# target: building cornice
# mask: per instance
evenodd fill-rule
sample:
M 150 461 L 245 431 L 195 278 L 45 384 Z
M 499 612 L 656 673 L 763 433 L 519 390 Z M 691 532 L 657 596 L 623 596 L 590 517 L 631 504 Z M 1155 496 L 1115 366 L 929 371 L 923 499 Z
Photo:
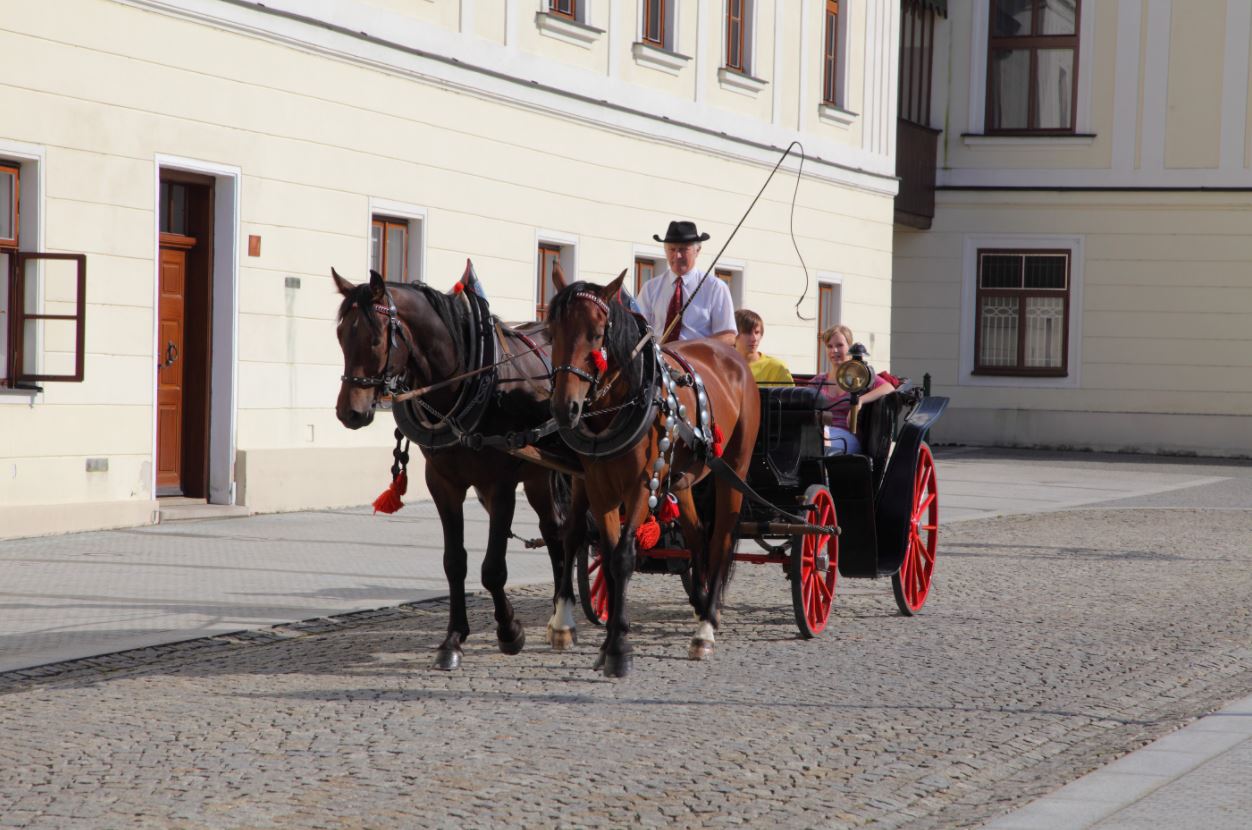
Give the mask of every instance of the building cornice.
M 898 190 L 893 155 L 871 154 L 822 138 L 654 92 L 620 80 L 550 62 L 508 46 L 501 46 L 394 15 L 385 19 L 387 38 L 371 33 L 352 12 L 363 7 L 323 0 L 268 0 L 264 4 L 250 0 L 116 0 L 124 4 L 187 19 L 448 88 L 477 97 L 546 112 L 616 132 L 627 131 L 678 146 L 691 147 L 730 159 L 772 166 L 789 143 L 800 138 L 807 145 L 805 171 L 816 178 L 892 197 Z M 375 23 L 383 23 L 385 11 L 369 10 Z

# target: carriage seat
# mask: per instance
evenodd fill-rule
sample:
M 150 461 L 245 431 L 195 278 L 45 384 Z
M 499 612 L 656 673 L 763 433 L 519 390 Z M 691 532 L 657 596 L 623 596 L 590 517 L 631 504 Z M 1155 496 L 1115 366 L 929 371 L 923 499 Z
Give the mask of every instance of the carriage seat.
M 822 435 L 816 410 L 817 392 L 812 388 L 794 386 L 760 387 L 761 421 L 750 470 L 749 480 L 762 487 L 794 487 L 799 483 L 800 467 L 802 461 L 822 456 Z

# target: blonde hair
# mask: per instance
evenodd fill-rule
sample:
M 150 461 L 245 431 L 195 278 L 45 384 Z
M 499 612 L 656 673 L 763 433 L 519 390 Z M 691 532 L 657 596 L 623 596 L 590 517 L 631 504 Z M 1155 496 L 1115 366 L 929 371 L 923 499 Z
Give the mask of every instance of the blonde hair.
M 851 329 L 845 325 L 839 324 L 828 328 L 821 333 L 820 340 L 824 345 L 828 345 L 830 341 L 836 333 L 842 334 L 849 346 L 854 342 L 854 336 Z

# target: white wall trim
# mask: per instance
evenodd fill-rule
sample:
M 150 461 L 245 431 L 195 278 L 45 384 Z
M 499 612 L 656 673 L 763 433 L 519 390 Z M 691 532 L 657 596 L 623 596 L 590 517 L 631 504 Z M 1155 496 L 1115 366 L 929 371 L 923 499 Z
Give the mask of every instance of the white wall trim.
M 774 7 L 774 24 L 773 65 L 771 75 L 773 83 L 771 102 L 771 123 L 776 127 L 781 125 L 782 111 L 782 90 L 783 64 L 782 60 L 783 48 L 782 36 L 784 23 L 783 3 L 776 0 Z
M 1221 107 L 1220 168 L 1224 171 L 1242 171 L 1244 167 L 1245 128 L 1246 129 L 1250 40 L 1252 33 L 1252 3 L 1227 2 L 1227 6 Z
M 532 315 L 538 303 L 539 252 L 538 248 L 541 243 L 555 244 L 561 248 L 560 262 L 567 281 L 571 282 L 580 279 L 578 265 L 579 236 L 568 232 L 545 229 L 536 229 L 532 249 L 532 262 L 531 273 L 536 275 L 535 281 L 531 283 L 531 294 L 530 313 Z M 529 314 L 527 319 L 534 319 Z
M 21 168 L 18 195 L 19 203 L 18 232 L 20 252 L 45 252 L 46 178 L 46 151 L 43 146 L 0 139 L 0 157 L 19 163 Z M 44 392 L 35 390 L 0 387 L 0 404 L 13 404 L 31 406 L 44 401 Z M 6 329 L 0 331 L 0 338 L 8 338 L 7 325 L 11 325 L 13 314 L 10 308 L 6 314 Z M 0 354 L 7 360 L 7 347 Z
M 1097 0 L 1090 0 L 1080 12 L 1078 53 L 1075 57 L 1077 62 L 1078 72 L 1074 125 L 1075 133 L 1089 133 L 1092 128 L 1092 118 L 1091 114 L 1093 79 L 1094 73 L 1093 69 L 1095 46 L 1095 7 Z
M 1148 0 L 1146 56 L 1143 85 L 1142 133 L 1140 151 L 1140 168 L 1151 173 L 1165 170 L 1164 164 L 1168 94 L 1172 0 Z
M 364 262 L 367 270 L 371 255 L 372 223 L 373 215 L 381 215 L 417 221 L 420 229 L 419 234 L 414 234 L 412 225 L 410 225 L 407 254 L 411 263 L 415 261 L 418 267 L 419 282 L 428 283 L 426 265 L 426 252 L 429 227 L 426 208 L 407 203 L 386 199 L 370 197 L 368 201 L 368 213 L 366 217 Z
M 810 127 L 809 98 L 809 55 L 812 27 L 810 23 L 810 3 L 802 1 L 800 5 L 800 43 L 798 53 L 798 98 L 797 131 L 804 134 Z
M 970 67 L 968 107 L 968 133 L 981 134 L 985 132 L 986 103 L 987 89 L 986 85 L 988 40 L 989 34 L 989 5 L 985 3 L 973 3 L 971 7 L 970 24 Z
M 1115 59 L 1114 98 L 1111 144 L 1111 167 L 1118 171 L 1129 171 L 1133 169 L 1138 138 L 1138 103 L 1140 72 L 1140 43 L 1142 31 L 1142 0 L 1119 0 L 1117 38 Z
M 1084 245 L 1085 237 L 1023 234 L 966 235 L 964 242 L 962 281 L 961 327 L 959 334 L 960 363 L 957 381 L 960 386 L 1015 388 L 1047 388 L 1068 389 L 1081 388 L 1081 365 Z M 1007 377 L 974 375 L 974 341 L 976 324 L 977 250 L 986 248 L 1017 249 L 1067 249 L 1071 251 L 1070 266 L 1070 288 L 1067 352 L 1068 376 L 1060 378 Z
M 158 154 L 154 157 L 153 204 L 153 263 L 152 332 L 153 356 L 159 353 L 159 308 L 160 252 L 159 227 L 160 173 L 163 168 L 192 172 L 214 177 L 214 239 L 212 283 L 213 311 L 210 336 L 213 359 L 210 375 L 209 450 L 209 503 L 235 504 L 235 465 L 237 431 L 238 369 L 238 260 L 240 223 L 241 171 L 240 167 L 168 155 Z M 152 361 L 152 432 L 150 494 L 156 494 L 157 422 L 157 367 L 155 357 Z
M 459 31 L 463 36 L 476 37 L 475 23 L 476 17 L 475 0 L 460 0 L 458 20 Z

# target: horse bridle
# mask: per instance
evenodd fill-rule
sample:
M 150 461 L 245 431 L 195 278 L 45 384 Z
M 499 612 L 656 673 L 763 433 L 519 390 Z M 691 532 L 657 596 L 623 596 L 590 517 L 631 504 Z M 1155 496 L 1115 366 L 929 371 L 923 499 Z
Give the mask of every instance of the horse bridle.
M 590 384 L 588 397 L 593 399 L 597 397 L 597 391 L 601 378 L 601 373 L 598 369 L 595 375 L 569 364 L 553 367 L 551 375 L 554 384 L 558 373 L 565 372 L 572 374 Z M 605 339 L 612 326 L 612 321 L 609 306 L 595 293 L 588 291 L 579 291 L 573 295 L 573 300 L 586 300 L 599 308 L 606 316 Z
M 398 338 L 404 340 L 412 356 L 413 345 L 400 322 L 397 309 L 391 296 L 390 291 L 384 288 L 384 297 L 388 304 L 372 303 L 372 312 L 381 315 L 386 315 L 387 339 L 387 349 L 380 373 L 373 376 L 363 376 L 341 375 L 342 382 L 365 388 L 380 388 L 391 394 L 401 391 L 404 368 L 397 372 L 390 372 L 392 353 L 396 347 Z

